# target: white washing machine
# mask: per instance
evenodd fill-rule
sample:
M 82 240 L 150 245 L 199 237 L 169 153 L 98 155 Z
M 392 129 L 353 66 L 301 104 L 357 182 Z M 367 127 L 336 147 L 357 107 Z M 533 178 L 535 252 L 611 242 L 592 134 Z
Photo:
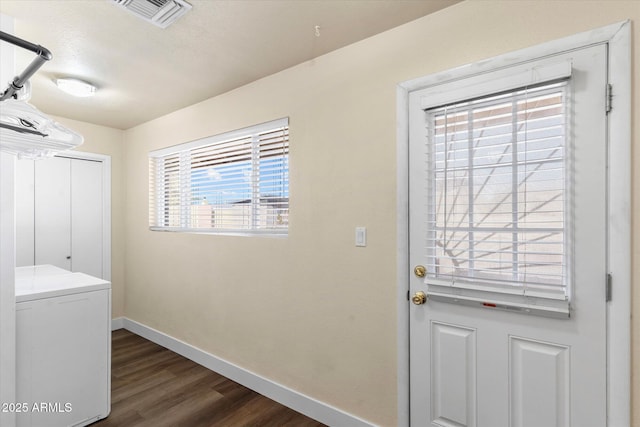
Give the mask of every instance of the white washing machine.
M 81 273 L 74 273 L 49 265 L 21 267 L 16 269 L 16 376 L 17 388 L 14 409 L 18 426 L 41 427 L 84 426 L 106 417 L 110 411 L 111 337 L 111 286 L 110 282 Z

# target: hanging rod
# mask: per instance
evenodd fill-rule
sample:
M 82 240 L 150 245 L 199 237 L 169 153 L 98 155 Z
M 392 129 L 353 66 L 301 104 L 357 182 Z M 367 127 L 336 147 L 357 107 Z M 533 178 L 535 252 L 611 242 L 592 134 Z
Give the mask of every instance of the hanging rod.
M 52 60 L 52 53 L 47 49 L 39 45 L 37 45 L 7 33 L 0 31 L 0 40 L 6 41 L 14 45 L 35 53 L 38 55 L 25 69 L 22 73 L 15 77 L 0 97 L 0 102 L 13 97 L 17 91 L 23 88 L 23 86 L 36 71 L 47 61 Z

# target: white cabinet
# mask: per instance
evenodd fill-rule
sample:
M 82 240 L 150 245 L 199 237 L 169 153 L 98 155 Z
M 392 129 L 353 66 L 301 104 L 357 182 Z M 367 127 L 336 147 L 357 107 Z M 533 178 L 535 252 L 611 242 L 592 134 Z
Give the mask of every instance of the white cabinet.
M 16 269 L 16 369 L 16 404 L 20 405 L 17 411 L 17 427 L 27 426 L 31 427 L 84 426 L 107 416 L 110 410 L 110 356 L 111 350 L 110 317 L 110 282 L 81 273 L 72 273 L 53 266 L 21 267 Z
M 105 225 L 105 178 L 104 168 L 108 167 L 104 162 L 70 157 L 54 157 L 49 159 L 35 160 L 21 160 L 17 161 L 16 184 L 16 248 L 17 266 L 51 264 L 67 270 L 89 274 L 96 277 L 107 278 L 104 253 Z

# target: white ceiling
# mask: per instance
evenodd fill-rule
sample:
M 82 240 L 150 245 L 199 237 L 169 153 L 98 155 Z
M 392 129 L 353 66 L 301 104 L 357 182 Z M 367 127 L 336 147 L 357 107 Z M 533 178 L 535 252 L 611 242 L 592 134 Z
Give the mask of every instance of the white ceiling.
M 15 17 L 15 35 L 31 42 L 48 48 L 53 54 L 53 60 L 45 64 L 31 80 L 33 94 L 30 102 L 46 113 L 121 129 L 126 129 L 184 107 L 209 98 L 449 6 L 460 0 L 188 0 L 193 9 L 171 26 L 164 30 L 146 22 L 114 4 L 112 0 L 0 0 L 0 13 Z M 69 76 L 92 82 L 100 89 L 93 98 L 74 98 L 59 91 L 51 80 L 61 76 Z M 34 59 L 34 53 L 17 48 L 17 73 Z M 315 25 L 320 26 L 320 37 L 315 36 Z M 1 92 L 8 82 L 2 82 Z

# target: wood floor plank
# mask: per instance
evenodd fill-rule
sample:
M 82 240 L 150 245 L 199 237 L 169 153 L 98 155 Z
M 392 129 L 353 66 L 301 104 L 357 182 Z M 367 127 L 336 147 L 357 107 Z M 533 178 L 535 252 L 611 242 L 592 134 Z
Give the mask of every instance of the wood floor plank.
M 92 425 L 98 427 L 324 427 L 324 425 L 297 412 L 273 401 L 171 351 L 123 329 L 112 332 L 112 404 L 110 416 Z

